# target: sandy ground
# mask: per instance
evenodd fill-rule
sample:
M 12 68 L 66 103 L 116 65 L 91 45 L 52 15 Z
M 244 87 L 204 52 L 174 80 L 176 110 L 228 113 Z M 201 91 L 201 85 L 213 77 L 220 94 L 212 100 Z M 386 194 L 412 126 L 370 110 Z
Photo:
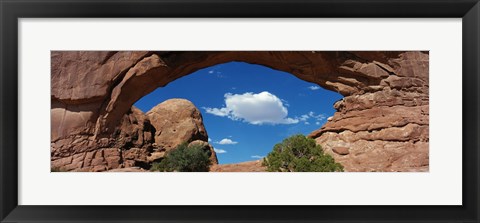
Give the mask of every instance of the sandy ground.
M 251 161 L 239 163 L 231 164 L 226 164 L 212 165 L 210 168 L 210 172 L 266 172 L 266 168 L 261 165 L 262 164 L 262 160 L 257 160 L 255 161 Z M 138 167 L 131 167 L 129 168 L 123 168 L 108 170 L 108 172 L 145 172 L 149 171 Z
M 261 165 L 262 164 L 262 160 L 257 160 L 255 161 L 251 161 L 239 163 L 231 164 L 223 164 L 215 165 L 211 166 L 210 171 L 211 172 L 266 172 L 266 168 Z

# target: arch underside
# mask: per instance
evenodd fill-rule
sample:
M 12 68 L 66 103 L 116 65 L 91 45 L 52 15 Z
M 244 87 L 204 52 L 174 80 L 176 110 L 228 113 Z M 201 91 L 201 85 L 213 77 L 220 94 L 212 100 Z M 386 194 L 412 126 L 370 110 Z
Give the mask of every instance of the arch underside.
M 336 113 L 322 128 L 309 134 L 348 171 L 428 171 L 428 136 L 429 108 L 428 80 L 429 57 L 428 52 L 412 51 L 406 52 L 396 51 L 390 52 L 362 51 L 328 51 L 324 52 L 306 51 L 227 51 L 223 52 L 207 51 L 178 52 L 134 51 L 111 52 L 103 51 L 53 51 L 52 56 L 52 149 L 52 163 L 57 162 L 64 166 L 73 164 L 74 158 L 85 159 L 86 153 L 102 149 L 101 142 L 108 141 L 126 113 L 130 111 L 134 103 L 146 94 L 175 80 L 203 68 L 232 61 L 240 61 L 265 66 L 290 73 L 301 79 L 342 94 L 344 98 L 335 104 Z M 78 164 L 68 169 L 74 170 L 84 168 L 85 164 Z

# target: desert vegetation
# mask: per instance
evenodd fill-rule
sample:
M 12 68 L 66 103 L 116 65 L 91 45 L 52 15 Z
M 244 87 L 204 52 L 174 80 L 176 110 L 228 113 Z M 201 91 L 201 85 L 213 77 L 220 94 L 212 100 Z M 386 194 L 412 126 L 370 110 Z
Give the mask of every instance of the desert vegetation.
M 316 144 L 315 140 L 302 135 L 295 135 L 285 139 L 280 143 L 276 144 L 271 152 L 258 164 L 258 167 L 254 167 L 255 170 L 274 172 L 344 172 L 343 166 L 335 161 L 332 156 L 325 153 L 320 145 Z M 168 152 L 162 160 L 158 162 L 154 162 L 150 170 L 156 172 L 209 172 L 212 164 L 208 151 L 204 149 L 201 145 L 182 143 L 182 144 Z M 249 168 L 255 163 L 245 163 Z
M 208 152 L 204 150 L 201 145 L 188 145 L 187 143 L 183 143 L 176 148 L 167 153 L 165 157 L 162 161 L 153 163 L 153 164 L 150 170 L 152 171 L 171 172 L 208 172 L 210 167 L 211 163 Z
M 271 152 L 264 158 L 263 165 L 267 166 L 267 171 L 274 172 L 341 172 L 344 170 L 342 165 L 336 162 L 335 161 L 332 156 L 324 153 L 322 147 L 316 144 L 314 139 L 308 138 L 303 135 L 294 135 L 284 140 L 280 143 L 275 145 L 272 152 Z

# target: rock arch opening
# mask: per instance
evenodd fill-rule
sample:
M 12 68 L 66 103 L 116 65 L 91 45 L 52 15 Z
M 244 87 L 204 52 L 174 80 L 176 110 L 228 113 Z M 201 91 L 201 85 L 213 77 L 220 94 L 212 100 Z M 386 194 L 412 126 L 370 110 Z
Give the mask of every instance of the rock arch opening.
M 114 148 L 116 141 L 112 136 L 123 119 L 143 130 L 149 124 L 128 115 L 136 112 L 130 107 L 144 95 L 177 79 L 203 68 L 231 61 L 239 61 L 267 66 L 273 69 L 288 72 L 299 78 L 343 95 L 344 99 L 334 105 L 337 112 L 322 128 L 310 134 L 327 152 L 332 154 L 336 160 L 342 163 L 347 171 L 428 171 L 428 120 L 429 106 L 428 83 L 429 57 L 428 52 L 420 51 L 221 51 L 164 52 L 150 51 L 123 51 L 117 52 L 95 51 L 51 51 L 52 85 L 51 98 L 52 102 L 51 115 L 51 155 L 52 167 L 60 167 L 67 171 L 99 171 L 121 167 L 127 160 L 138 159 L 143 155 L 136 152 L 125 154 Z M 141 160 L 155 159 L 149 156 Z M 130 139 L 140 140 L 138 136 Z M 146 136 L 141 136 L 144 143 Z
M 338 93 L 326 90 L 315 84 L 303 81 L 288 73 L 272 69 L 264 66 L 239 62 L 227 62 L 198 70 L 193 73 L 169 83 L 167 86 L 158 88 L 138 101 L 134 105 L 149 116 L 153 115 L 157 110 L 157 105 L 175 98 L 187 99 L 196 107 L 203 117 L 197 117 L 199 124 L 186 127 L 179 132 L 197 133 L 201 132 L 205 141 L 211 144 L 214 148 L 219 164 L 227 164 L 258 160 L 270 152 L 275 144 L 280 142 L 285 138 L 294 134 L 300 134 L 307 135 L 321 127 L 326 122 L 327 118 L 334 115 L 333 104 L 343 97 Z M 160 136 L 168 134 L 164 131 L 157 134 L 158 142 L 162 141 Z M 184 140 L 193 141 L 186 135 L 180 139 Z M 158 129 L 164 129 L 160 126 L 165 124 L 156 124 Z M 173 106 L 181 101 L 169 103 Z M 198 132 L 188 128 L 199 128 Z M 160 105 L 158 108 L 164 109 L 165 105 Z M 181 106 L 175 107 L 182 110 Z

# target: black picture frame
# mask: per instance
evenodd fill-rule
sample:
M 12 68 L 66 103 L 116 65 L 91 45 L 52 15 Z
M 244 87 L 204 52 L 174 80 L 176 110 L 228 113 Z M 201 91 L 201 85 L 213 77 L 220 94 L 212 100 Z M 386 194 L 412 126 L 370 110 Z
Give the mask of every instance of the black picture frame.
M 0 192 L 0 222 L 243 222 L 473 222 L 479 222 L 479 136 L 479 119 L 480 5 L 478 0 L 368 0 L 364 1 L 354 0 L 243 0 L 145 0 L 141 1 L 129 0 L 112 1 L 74 0 L 15 0 L 0 0 L 1 27 L 0 76 Z M 211 17 L 215 18 L 238 17 L 276 18 L 315 17 L 351 18 L 355 17 L 386 18 L 462 18 L 463 64 L 462 84 L 463 134 L 463 205 L 459 206 L 41 206 L 30 206 L 18 205 L 18 104 L 18 18 L 74 18 L 76 17 L 96 18 L 171 17 Z

